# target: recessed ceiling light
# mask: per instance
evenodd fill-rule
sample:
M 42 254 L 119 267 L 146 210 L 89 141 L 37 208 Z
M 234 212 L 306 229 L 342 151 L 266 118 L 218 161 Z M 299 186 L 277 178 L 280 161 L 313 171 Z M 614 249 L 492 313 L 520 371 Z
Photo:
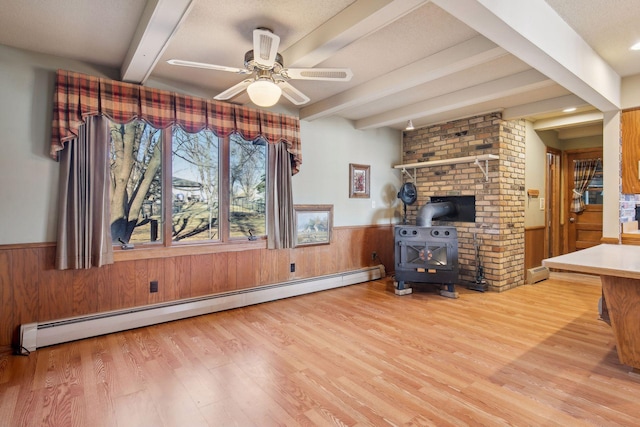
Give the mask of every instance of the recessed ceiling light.
M 630 47 L 630 50 L 640 50 L 640 42 L 638 42 L 636 43 Z
M 576 107 L 568 107 L 570 108 L 566 108 L 562 111 L 566 113 L 567 113 L 576 111 Z

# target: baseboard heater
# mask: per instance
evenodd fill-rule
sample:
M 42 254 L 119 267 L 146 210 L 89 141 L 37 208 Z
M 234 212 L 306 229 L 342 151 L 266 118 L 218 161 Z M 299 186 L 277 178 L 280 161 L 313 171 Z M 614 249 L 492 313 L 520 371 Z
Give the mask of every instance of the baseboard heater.
M 342 273 L 290 281 L 243 290 L 229 292 L 202 297 L 192 298 L 128 309 L 112 311 L 46 322 L 22 324 L 20 328 L 20 346 L 23 353 L 30 352 L 42 347 L 147 326 L 165 322 L 247 306 L 355 284 L 378 279 L 384 276 L 384 265 L 376 266 Z

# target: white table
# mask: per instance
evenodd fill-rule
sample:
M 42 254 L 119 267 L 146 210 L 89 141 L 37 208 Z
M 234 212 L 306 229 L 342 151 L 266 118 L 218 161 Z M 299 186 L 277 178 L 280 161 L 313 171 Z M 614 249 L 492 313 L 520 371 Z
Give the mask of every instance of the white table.
M 640 373 L 640 246 L 628 245 L 601 244 L 597 246 L 567 254 L 543 260 L 542 263 L 545 267 L 600 275 L 603 293 L 603 319 L 609 322 L 613 329 L 617 351 L 620 362 L 633 368 L 634 372 Z

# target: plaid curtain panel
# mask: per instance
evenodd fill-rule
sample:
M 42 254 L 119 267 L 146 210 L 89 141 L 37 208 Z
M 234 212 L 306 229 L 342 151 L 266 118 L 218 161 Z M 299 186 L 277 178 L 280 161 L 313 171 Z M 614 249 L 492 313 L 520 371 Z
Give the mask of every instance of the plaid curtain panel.
M 584 193 L 593 178 L 600 163 L 600 159 L 594 159 L 590 160 L 574 160 L 574 182 L 573 197 L 571 207 L 571 212 L 576 213 L 581 213 L 585 208 L 585 204 L 583 198 Z
M 253 109 L 213 100 L 209 100 L 83 74 L 70 71 L 58 70 L 56 76 L 52 127 L 51 158 L 58 159 L 58 151 L 64 149 L 65 142 L 77 138 L 79 128 L 88 116 L 103 115 L 118 123 L 127 123 L 135 119 L 142 119 L 154 127 L 163 129 L 175 125 L 181 126 L 186 132 L 195 133 L 205 128 L 210 130 L 219 137 L 225 137 L 236 131 L 249 141 L 262 136 L 268 143 L 276 144 L 282 141 L 286 144 L 292 163 L 292 174 L 298 173 L 302 161 L 299 125 L 299 119 L 291 116 Z

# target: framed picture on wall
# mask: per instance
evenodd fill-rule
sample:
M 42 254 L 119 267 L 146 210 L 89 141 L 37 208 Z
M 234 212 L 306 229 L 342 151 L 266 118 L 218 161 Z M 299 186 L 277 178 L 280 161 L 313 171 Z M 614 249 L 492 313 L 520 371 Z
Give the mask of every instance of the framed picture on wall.
M 349 198 L 370 198 L 370 165 L 351 164 L 349 165 L 350 193 Z
M 295 232 L 294 243 L 296 247 L 327 244 L 331 243 L 331 237 L 333 217 L 333 205 L 294 205 Z

